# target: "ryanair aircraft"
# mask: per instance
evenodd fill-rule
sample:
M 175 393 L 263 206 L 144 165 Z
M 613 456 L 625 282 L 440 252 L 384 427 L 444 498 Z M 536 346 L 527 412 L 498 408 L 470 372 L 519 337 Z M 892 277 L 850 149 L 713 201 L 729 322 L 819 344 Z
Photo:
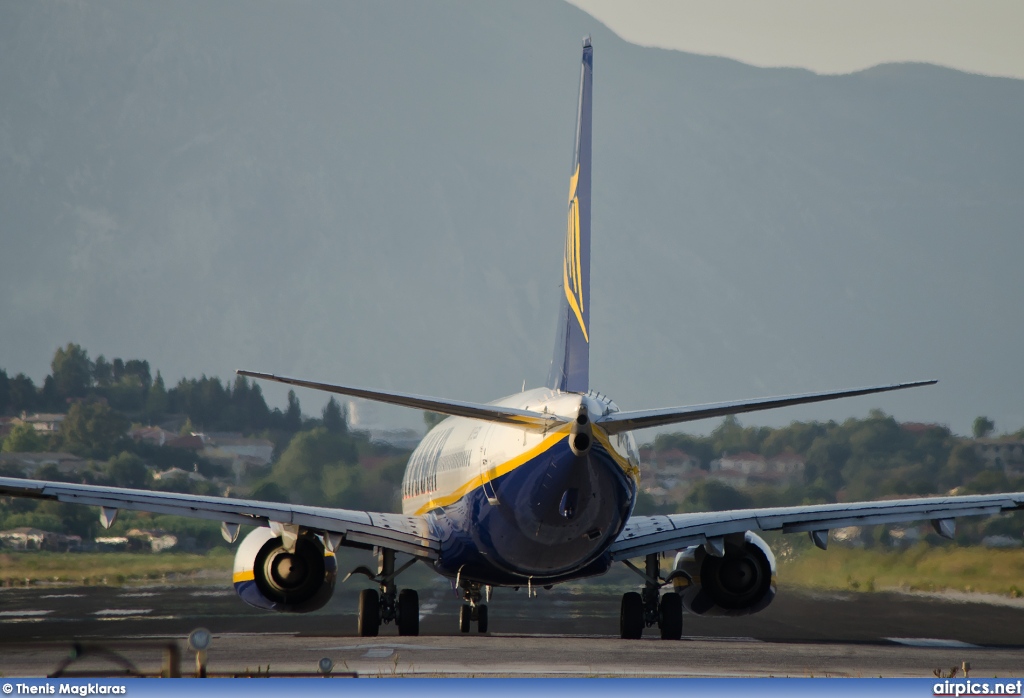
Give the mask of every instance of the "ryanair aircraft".
M 657 626 L 663 639 L 680 639 L 684 610 L 697 614 L 744 615 L 764 610 L 775 596 L 775 559 L 769 547 L 757 534 L 762 531 L 806 532 L 819 548 L 825 549 L 830 528 L 929 520 L 940 535 L 953 537 L 956 517 L 994 514 L 1024 508 L 1024 493 L 930 498 L 654 516 L 633 516 L 640 466 L 632 430 L 932 384 L 926 381 L 831 392 L 623 412 L 612 400 L 591 388 L 589 374 L 590 318 L 592 47 L 588 38 L 583 44 L 574 154 L 568 194 L 561 305 L 554 357 L 546 386 L 482 404 L 313 382 L 247 371 L 241 375 L 449 415 L 429 432 L 409 460 L 402 488 L 403 514 L 379 513 L 0 477 L 0 494 L 99 506 L 101 523 L 109 527 L 120 508 L 221 521 L 224 538 L 234 543 L 242 524 L 256 526 L 239 545 L 234 564 L 234 588 L 251 605 L 278 612 L 306 612 L 322 607 L 332 595 L 338 572 L 334 551 L 343 546 L 376 551 L 377 571 L 361 567 L 349 573 L 367 575 L 373 586 L 360 592 L 357 633 L 377 636 L 380 625 L 395 622 L 400 635 L 418 635 L 420 609 L 416 590 L 398 587 L 397 578 L 415 562 L 422 561 L 450 580 L 464 601 L 458 618 L 461 632 L 488 630 L 488 603 L 494 586 L 532 589 L 605 573 L 617 561 L 637 573 L 644 587 L 621 596 L 620 630 L 622 638 L 639 638 L 645 628 Z M 670 574 L 663 576 L 660 559 L 668 551 L 678 551 Z

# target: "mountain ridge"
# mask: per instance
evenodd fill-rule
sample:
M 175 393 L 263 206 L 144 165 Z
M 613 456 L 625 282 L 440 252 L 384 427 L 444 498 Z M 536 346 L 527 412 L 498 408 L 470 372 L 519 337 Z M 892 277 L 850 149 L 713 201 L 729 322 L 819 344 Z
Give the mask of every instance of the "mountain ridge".
M 889 398 L 757 415 L 758 424 L 845 417 L 878 405 L 904 419 L 944 422 L 965 433 L 974 415 L 987 414 L 1008 430 L 1024 424 L 1017 353 L 1024 331 L 1010 323 L 1023 300 L 1015 263 L 1024 256 L 1022 216 L 1024 81 L 968 74 L 932 65 L 890 64 L 842 76 L 748 66 L 731 60 L 629 45 L 580 11 L 563 3 L 451 3 L 429 5 L 336 3 L 196 3 L 140 7 L 129 3 L 7 4 L 0 11 L 0 93 L 19 97 L 0 104 L 0 240 L 0 367 L 42 377 L 55 347 L 74 340 L 95 354 L 148 357 L 167 379 L 243 368 L 472 400 L 488 400 L 543 381 L 553 342 L 580 36 L 593 34 L 595 52 L 592 382 L 628 409 L 847 387 L 905 379 L 940 378 L 940 386 Z

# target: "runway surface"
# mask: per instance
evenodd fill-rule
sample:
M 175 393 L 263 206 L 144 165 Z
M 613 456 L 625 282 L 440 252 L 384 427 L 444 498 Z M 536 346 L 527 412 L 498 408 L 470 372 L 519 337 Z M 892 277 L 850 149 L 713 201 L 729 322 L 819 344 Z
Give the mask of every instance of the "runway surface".
M 398 637 L 394 626 L 384 626 L 378 638 L 355 638 L 357 583 L 341 585 L 327 608 L 309 615 L 270 614 L 246 607 L 227 586 L 169 586 L 106 588 L 20 588 L 0 590 L 0 671 L 6 676 L 40 676 L 53 672 L 75 640 L 112 647 L 143 671 L 158 672 L 162 659 L 160 644 L 172 639 L 184 649 L 184 638 L 196 627 L 206 627 L 215 634 L 209 653 L 210 672 L 231 673 L 270 668 L 274 672 L 313 672 L 321 656 L 333 659 L 337 671 L 354 671 L 363 676 L 421 675 L 432 676 L 930 676 L 970 661 L 973 677 L 1024 675 L 1024 603 L 968 603 L 898 594 L 810 593 L 782 589 L 775 603 L 763 613 L 743 618 L 685 617 L 683 642 L 657 640 L 657 628 L 649 629 L 641 641 L 623 641 L 617 637 L 618 602 L 626 577 L 612 584 L 557 587 L 528 599 L 525 591 L 498 590 L 489 606 L 491 633 L 463 635 L 457 631 L 458 601 L 444 579 L 420 580 L 421 637 Z M 76 663 L 74 669 L 118 671 L 110 656 Z M 183 666 L 188 671 L 193 660 L 186 651 Z

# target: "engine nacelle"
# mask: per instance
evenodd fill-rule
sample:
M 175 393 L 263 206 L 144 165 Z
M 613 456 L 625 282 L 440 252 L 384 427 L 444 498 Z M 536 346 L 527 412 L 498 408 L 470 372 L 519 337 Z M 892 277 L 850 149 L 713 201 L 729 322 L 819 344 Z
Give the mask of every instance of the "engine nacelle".
M 233 585 L 238 596 L 249 605 L 266 610 L 300 613 L 314 611 L 325 605 L 332 595 L 337 575 L 337 563 L 334 555 L 327 552 L 319 539 L 309 534 L 302 535 L 297 539 L 294 553 L 287 553 L 280 538 L 267 527 L 260 527 L 249 533 L 240 544 L 234 560 Z
M 726 537 L 723 557 L 717 557 L 707 552 L 704 546 L 694 546 L 677 553 L 670 578 L 676 591 L 680 594 L 684 607 L 692 613 L 700 615 L 741 616 L 759 612 L 770 604 L 776 593 L 775 575 L 776 571 L 775 558 L 767 542 L 748 530 L 743 536 Z

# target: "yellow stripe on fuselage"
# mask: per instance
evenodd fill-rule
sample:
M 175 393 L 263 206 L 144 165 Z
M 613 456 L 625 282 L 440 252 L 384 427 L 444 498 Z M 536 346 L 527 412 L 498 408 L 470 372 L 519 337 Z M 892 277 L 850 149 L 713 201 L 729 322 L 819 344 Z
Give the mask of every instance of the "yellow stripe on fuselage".
M 488 469 L 481 474 L 477 475 L 447 495 L 434 496 L 416 511 L 414 515 L 421 515 L 436 508 L 447 506 L 456 502 L 468 493 L 483 485 L 508 473 L 529 461 L 540 456 L 567 437 L 571 425 L 567 424 L 550 435 L 536 446 L 501 464 Z M 634 482 L 638 480 L 639 470 L 615 451 L 604 431 L 595 425 L 593 429 L 594 435 L 613 459 Z
M 425 504 L 416 511 L 416 515 L 420 515 L 439 507 L 447 506 L 457 501 L 470 492 L 490 481 L 510 472 L 524 463 L 539 456 L 566 437 L 570 431 L 567 423 L 540 442 L 537 446 L 522 453 L 512 459 L 485 471 L 477 475 L 447 495 L 433 497 Z
M 636 482 L 639 482 L 639 467 L 630 463 L 624 458 L 613 448 L 609 438 L 605 431 L 595 425 L 593 429 L 593 434 L 609 454 L 628 476 Z

